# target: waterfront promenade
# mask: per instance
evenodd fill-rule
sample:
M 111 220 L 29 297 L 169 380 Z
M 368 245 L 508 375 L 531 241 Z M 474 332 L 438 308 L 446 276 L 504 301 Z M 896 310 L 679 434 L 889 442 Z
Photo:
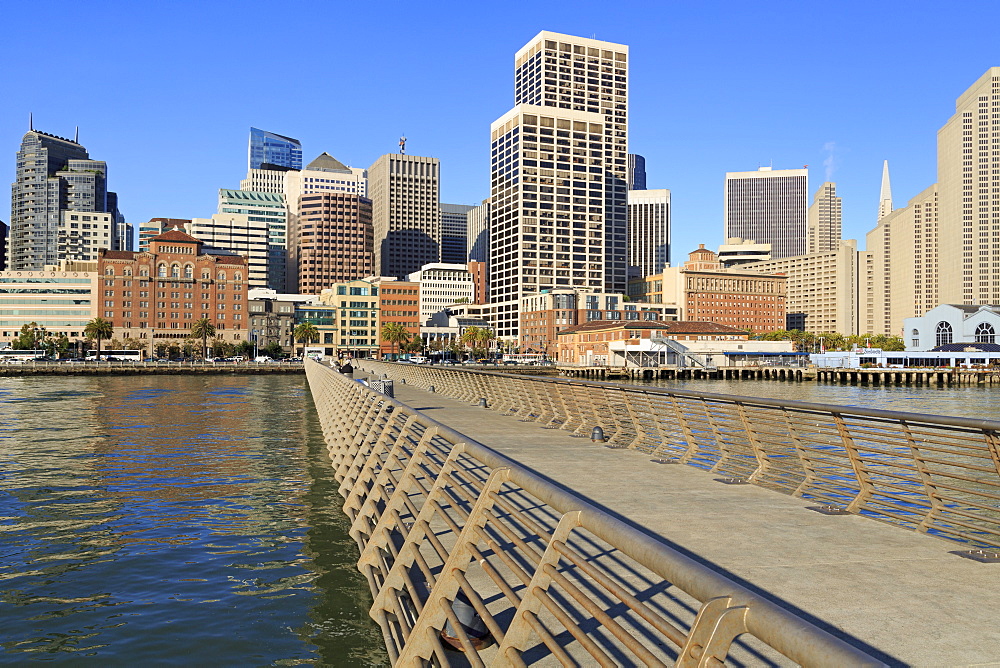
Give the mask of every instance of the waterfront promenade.
M 962 544 L 916 533 L 856 515 L 828 516 L 807 509 L 816 503 L 755 486 L 720 484 L 716 475 L 690 466 L 653 464 L 649 455 L 635 450 L 610 449 L 558 429 L 548 429 L 400 382 L 395 383 L 396 399 L 496 450 L 737 579 L 749 587 L 783 602 L 828 630 L 855 638 L 882 660 L 893 665 L 938 666 L 1000 665 L 1000 634 L 993 614 L 1000 596 L 999 563 L 978 563 L 953 554 Z

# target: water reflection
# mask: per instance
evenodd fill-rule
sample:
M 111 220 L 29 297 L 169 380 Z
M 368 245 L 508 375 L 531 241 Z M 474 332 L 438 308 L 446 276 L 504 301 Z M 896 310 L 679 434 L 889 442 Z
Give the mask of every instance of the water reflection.
M 192 654 L 199 663 L 246 664 L 321 663 L 325 665 L 378 665 L 386 662 L 380 634 L 366 615 L 371 599 L 356 567 L 356 546 L 349 536 L 318 425 L 302 377 L 164 377 L 150 378 L 7 379 L 0 382 L 0 492 L 0 600 L 4 605 L 0 660 L 23 662 L 26 653 L 46 653 L 75 662 L 126 663 L 161 662 Z

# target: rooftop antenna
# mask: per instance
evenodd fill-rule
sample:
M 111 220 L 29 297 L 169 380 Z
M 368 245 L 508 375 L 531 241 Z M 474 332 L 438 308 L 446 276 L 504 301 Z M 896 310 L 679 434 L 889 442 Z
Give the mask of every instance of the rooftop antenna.
M 405 146 L 407 139 L 405 136 L 401 136 L 399 140 L 400 154 L 405 154 Z
M 33 131 L 33 113 L 29 111 L 29 131 Z

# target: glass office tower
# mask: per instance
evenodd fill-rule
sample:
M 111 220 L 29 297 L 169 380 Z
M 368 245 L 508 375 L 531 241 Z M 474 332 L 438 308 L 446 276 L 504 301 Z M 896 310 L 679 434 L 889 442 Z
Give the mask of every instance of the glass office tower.
M 301 144 L 298 140 L 251 127 L 249 143 L 249 169 L 261 169 L 262 164 L 269 164 L 298 170 L 302 170 L 302 153 Z

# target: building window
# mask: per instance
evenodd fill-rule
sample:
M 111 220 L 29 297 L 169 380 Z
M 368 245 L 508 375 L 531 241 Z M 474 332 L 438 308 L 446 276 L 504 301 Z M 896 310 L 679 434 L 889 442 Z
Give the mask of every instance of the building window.
M 995 343 L 995 329 L 990 323 L 980 323 L 977 327 L 975 333 L 975 342 L 980 343 Z
M 946 345 L 952 343 L 953 339 L 953 331 L 950 323 L 942 321 L 937 324 L 936 329 L 936 346 Z

